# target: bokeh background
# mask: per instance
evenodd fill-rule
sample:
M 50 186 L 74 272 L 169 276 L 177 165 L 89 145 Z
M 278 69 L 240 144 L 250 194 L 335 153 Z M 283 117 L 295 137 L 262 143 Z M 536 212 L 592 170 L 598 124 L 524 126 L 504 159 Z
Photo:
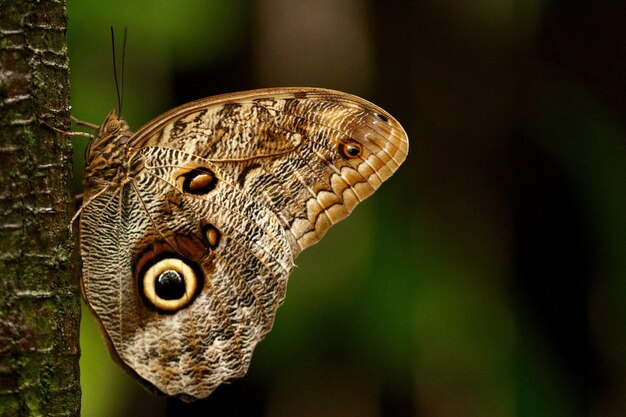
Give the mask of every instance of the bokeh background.
M 220 388 L 206 400 L 192 404 L 150 395 L 111 362 L 91 316 L 85 311 L 81 333 L 83 416 L 372 416 L 569 416 L 626 416 L 626 2 L 566 0 L 407 1 L 325 0 L 136 0 L 68 1 L 73 115 L 98 124 L 116 104 L 108 26 L 128 27 L 123 116 L 136 128 L 175 105 L 217 93 L 272 86 L 321 86 L 354 93 L 380 105 L 401 121 L 410 135 L 410 155 L 397 174 L 347 220 L 334 227 L 321 243 L 301 254 L 290 280 L 286 301 L 279 310 L 274 329 L 257 348 L 247 377 Z M 75 140 L 77 189 L 79 193 L 84 139 Z

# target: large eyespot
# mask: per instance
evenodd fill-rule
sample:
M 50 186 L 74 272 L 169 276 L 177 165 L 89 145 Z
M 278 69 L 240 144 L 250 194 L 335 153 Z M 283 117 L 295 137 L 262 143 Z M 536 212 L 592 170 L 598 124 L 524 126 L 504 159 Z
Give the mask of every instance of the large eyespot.
M 350 141 L 344 144 L 343 143 L 339 145 L 339 151 L 342 156 L 347 159 L 352 159 L 360 157 L 362 154 L 363 149 L 361 144 L 355 141 Z
M 217 177 L 213 171 L 206 167 L 196 167 L 179 175 L 177 179 L 183 183 L 181 185 L 183 192 L 194 195 L 203 195 L 207 194 L 215 188 L 217 184 Z
M 145 271 L 140 274 L 139 279 L 140 290 L 144 296 L 145 300 L 157 309 L 166 312 L 175 312 L 187 306 L 197 294 L 202 281 L 200 272 L 185 261 L 179 258 L 171 257 L 167 257 L 159 260 L 155 263 L 144 269 Z

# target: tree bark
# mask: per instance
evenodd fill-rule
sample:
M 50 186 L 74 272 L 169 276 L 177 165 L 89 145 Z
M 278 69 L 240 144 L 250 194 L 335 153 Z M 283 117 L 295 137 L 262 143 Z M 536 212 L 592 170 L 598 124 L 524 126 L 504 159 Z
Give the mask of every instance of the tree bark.
M 69 131 L 69 75 L 66 40 L 67 15 L 64 0 L 0 0 L 0 302 L 0 416 L 76 416 L 80 415 L 79 350 L 78 337 L 80 316 L 79 291 L 74 253 L 75 242 L 67 228 L 73 209 L 71 191 L 71 142 L 67 137 L 55 133 L 41 122 Z

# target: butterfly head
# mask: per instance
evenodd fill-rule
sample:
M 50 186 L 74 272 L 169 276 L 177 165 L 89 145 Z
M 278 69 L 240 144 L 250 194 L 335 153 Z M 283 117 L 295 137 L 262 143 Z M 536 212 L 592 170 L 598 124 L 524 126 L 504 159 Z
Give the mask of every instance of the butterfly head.
M 105 118 L 99 130 L 98 138 L 109 136 L 113 136 L 122 134 L 126 132 L 131 133 L 128 125 L 126 121 L 120 116 L 116 114 L 115 110 L 111 110 Z
M 124 119 L 120 117 L 112 110 L 106 117 L 101 125 L 95 138 L 90 141 L 86 149 L 85 156 L 85 179 L 92 179 L 103 178 L 110 183 L 112 177 L 117 176 L 119 169 L 128 158 L 128 142 L 133 133 Z

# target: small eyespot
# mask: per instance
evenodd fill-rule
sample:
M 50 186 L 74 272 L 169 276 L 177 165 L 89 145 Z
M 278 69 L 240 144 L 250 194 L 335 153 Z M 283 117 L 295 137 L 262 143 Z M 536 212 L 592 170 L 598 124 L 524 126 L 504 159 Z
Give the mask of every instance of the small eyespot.
M 197 167 L 179 176 L 179 180 L 183 180 L 181 185 L 183 192 L 194 195 L 205 195 L 212 191 L 217 186 L 217 178 L 212 170 L 205 167 Z
M 374 116 L 380 120 L 384 122 L 388 122 L 389 121 L 388 117 L 383 114 L 379 113 L 374 113 Z
M 194 269 L 184 260 L 177 258 L 166 258 L 160 260 L 146 270 L 140 278 L 140 289 L 144 297 L 152 306 L 161 311 L 173 313 L 189 305 L 197 293 L 199 286 L 200 278 Z
M 288 139 L 291 141 L 292 145 L 294 148 L 299 146 L 302 142 L 302 135 L 299 133 L 294 133 L 290 135 Z
M 218 246 L 221 238 L 221 234 L 219 230 L 213 225 L 207 222 L 202 228 L 202 235 L 204 238 L 206 243 L 210 249 L 215 250 Z
M 362 145 L 354 141 L 352 141 L 345 144 L 340 144 L 339 147 L 340 152 L 343 157 L 349 159 L 353 159 L 362 156 Z

